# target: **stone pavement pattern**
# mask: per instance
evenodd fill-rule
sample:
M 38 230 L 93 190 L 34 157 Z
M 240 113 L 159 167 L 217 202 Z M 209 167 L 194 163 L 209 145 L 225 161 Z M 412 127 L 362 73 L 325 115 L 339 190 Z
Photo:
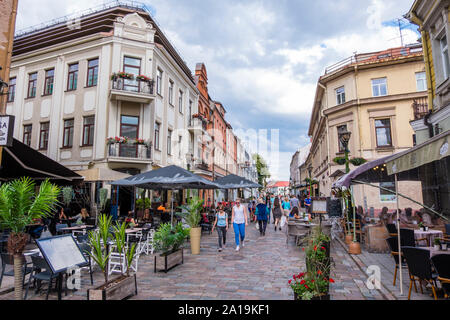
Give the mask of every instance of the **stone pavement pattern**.
M 153 273 L 153 257 L 142 255 L 139 260 L 138 283 L 138 295 L 131 300 L 293 300 L 293 293 L 286 283 L 293 275 L 304 270 L 304 254 L 300 248 L 295 247 L 293 237 L 287 246 L 285 232 L 274 232 L 273 224 L 269 224 L 266 237 L 261 237 L 252 223 L 247 229 L 247 239 L 245 247 L 239 253 L 235 252 L 233 229 L 228 230 L 227 248 L 221 253 L 217 253 L 217 233 L 202 236 L 202 247 L 200 256 L 191 256 L 187 245 L 184 264 L 176 267 L 168 273 Z M 393 286 L 394 261 L 389 254 L 372 254 L 363 250 L 363 254 L 358 256 L 350 256 L 344 243 L 339 240 L 333 240 L 331 252 L 335 265 L 331 274 L 336 283 L 330 285 L 331 300 L 388 300 L 407 299 L 409 282 L 407 269 L 403 269 L 404 296 L 400 296 L 399 285 Z M 381 290 L 369 290 L 366 285 L 367 276 L 364 271 L 371 265 L 380 266 L 382 286 Z M 75 292 L 69 291 L 67 296 L 63 296 L 63 300 L 86 300 L 86 291 L 91 287 L 88 273 L 82 270 L 82 289 Z M 1 294 L 5 289 L 13 287 L 13 277 L 5 277 L 0 292 L 0 299 L 14 299 L 13 292 Z M 412 299 L 425 300 L 433 298 L 427 292 L 416 294 L 413 289 Z M 96 268 L 94 274 L 94 286 L 101 285 L 103 278 L 101 272 Z M 30 288 L 29 299 L 36 300 L 45 299 L 45 292 L 37 295 Z M 51 293 L 49 299 L 56 300 L 56 293 Z

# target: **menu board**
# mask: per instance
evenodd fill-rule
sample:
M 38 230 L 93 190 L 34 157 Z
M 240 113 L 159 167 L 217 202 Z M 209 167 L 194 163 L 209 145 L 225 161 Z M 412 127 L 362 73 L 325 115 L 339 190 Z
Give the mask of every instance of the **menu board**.
M 325 198 L 313 198 L 311 207 L 312 209 L 311 211 L 312 213 L 323 214 L 327 213 L 327 199 Z
M 36 240 L 36 242 L 45 259 L 54 273 L 58 273 L 64 271 L 69 268 L 83 264 L 87 262 L 78 245 L 72 235 L 68 235 L 58 236 L 49 238 Z

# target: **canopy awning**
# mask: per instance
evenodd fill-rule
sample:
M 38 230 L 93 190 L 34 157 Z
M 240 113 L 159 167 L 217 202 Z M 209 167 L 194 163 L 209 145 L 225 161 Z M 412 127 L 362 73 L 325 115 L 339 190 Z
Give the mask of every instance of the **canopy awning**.
M 131 176 L 130 175 L 106 168 L 94 168 L 92 169 L 85 170 L 79 171 L 77 171 L 78 174 L 84 177 L 84 181 L 89 182 L 98 182 L 100 181 L 109 182 L 127 178 Z
M 215 183 L 219 184 L 222 189 L 234 189 L 257 188 L 261 188 L 263 187 L 259 184 L 255 183 L 245 178 L 235 175 L 232 174 L 222 178 L 216 179 Z
M 30 147 L 15 139 L 13 139 L 13 143 L 11 147 L 3 147 L 2 164 L 0 170 L 0 180 L 7 181 L 17 179 L 26 176 L 36 180 L 42 180 L 49 179 L 58 184 L 68 184 L 79 183 L 83 181 L 83 177 L 71 170 Z
M 400 173 L 414 169 L 435 161 L 438 161 L 446 157 L 450 156 L 449 146 L 450 134 L 450 130 L 449 130 L 434 137 L 422 144 L 412 148 L 406 151 L 393 156 L 386 162 L 387 166 L 388 174 L 391 175 Z
M 217 184 L 199 176 L 191 172 L 177 166 L 170 166 L 151 171 L 110 183 L 115 186 L 125 186 L 136 187 L 144 189 L 151 189 L 155 190 L 162 189 L 172 190 L 187 189 L 220 189 L 221 187 Z

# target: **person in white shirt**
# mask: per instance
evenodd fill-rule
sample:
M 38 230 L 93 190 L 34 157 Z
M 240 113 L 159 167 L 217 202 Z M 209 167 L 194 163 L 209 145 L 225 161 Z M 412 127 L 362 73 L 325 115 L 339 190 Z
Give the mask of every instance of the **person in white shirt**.
M 245 227 L 248 226 L 248 215 L 247 208 L 241 205 L 240 200 L 241 199 L 237 199 L 235 205 L 232 210 L 232 219 L 233 227 L 235 234 L 236 247 L 236 251 L 240 251 L 240 246 L 244 247 L 245 233 Z

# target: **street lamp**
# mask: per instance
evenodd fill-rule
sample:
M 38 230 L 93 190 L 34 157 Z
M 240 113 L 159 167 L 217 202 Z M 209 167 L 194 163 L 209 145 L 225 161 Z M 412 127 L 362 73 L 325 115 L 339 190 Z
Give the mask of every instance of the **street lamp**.
M 312 172 L 313 168 L 312 165 L 309 165 L 307 169 L 309 174 L 310 190 L 310 196 L 312 199 Z
M 339 131 L 339 139 L 341 143 L 344 148 L 345 155 L 346 173 L 348 173 L 350 172 L 349 163 L 349 158 L 348 156 L 350 151 L 349 151 L 348 147 L 351 136 L 351 132 L 347 131 L 347 129 L 346 129 Z

